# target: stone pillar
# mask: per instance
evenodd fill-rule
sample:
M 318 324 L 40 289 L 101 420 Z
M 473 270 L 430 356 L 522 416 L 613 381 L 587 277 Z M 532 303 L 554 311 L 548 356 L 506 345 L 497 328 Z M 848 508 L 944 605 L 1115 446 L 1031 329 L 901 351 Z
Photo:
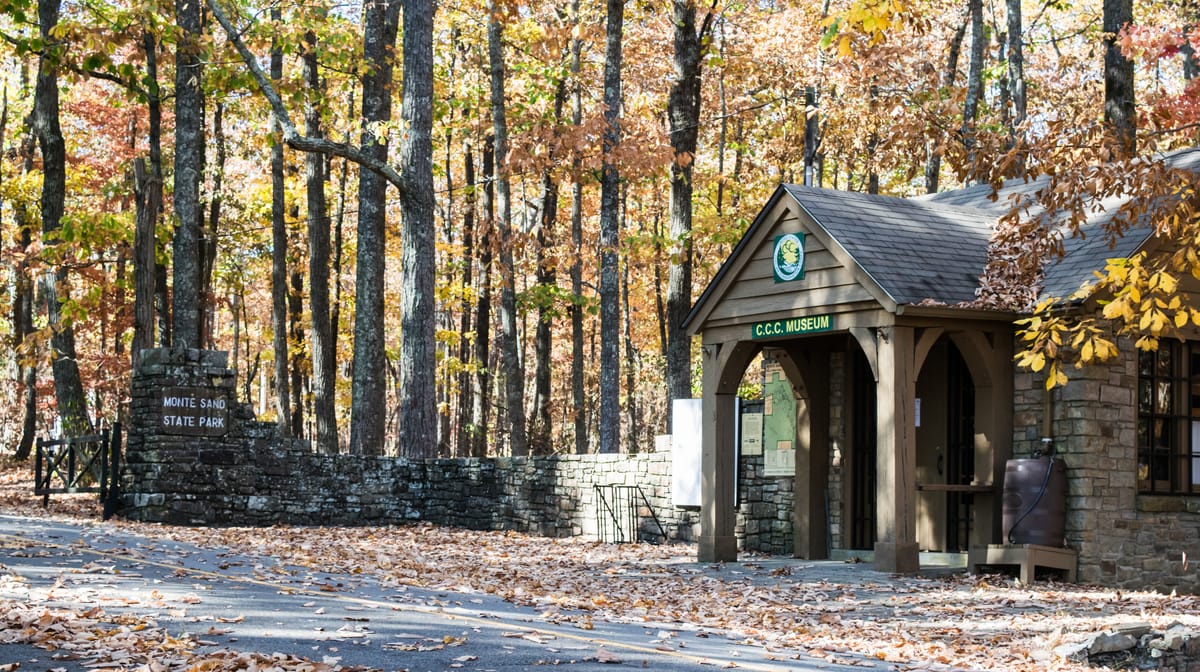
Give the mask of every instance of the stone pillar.
M 159 348 L 143 350 L 131 381 L 131 404 L 122 480 L 124 516 L 136 520 L 185 524 L 228 523 L 228 510 L 245 508 L 245 499 L 253 494 L 253 483 L 247 482 L 242 465 L 246 465 L 254 438 L 268 438 L 249 407 L 236 403 L 234 372 L 227 367 L 227 353 L 192 349 Z

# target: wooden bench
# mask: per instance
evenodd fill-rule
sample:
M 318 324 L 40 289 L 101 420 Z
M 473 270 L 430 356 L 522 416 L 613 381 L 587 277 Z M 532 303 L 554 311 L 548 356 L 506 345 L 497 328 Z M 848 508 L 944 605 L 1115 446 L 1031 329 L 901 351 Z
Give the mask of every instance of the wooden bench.
M 973 574 L 978 573 L 978 567 L 985 565 L 1018 565 L 1020 569 L 1020 581 L 1027 585 L 1033 583 L 1036 567 L 1065 570 L 1067 581 L 1074 583 L 1077 579 L 1078 552 L 1073 549 L 1029 544 L 1019 545 L 992 545 L 970 549 L 968 556 L 968 571 Z

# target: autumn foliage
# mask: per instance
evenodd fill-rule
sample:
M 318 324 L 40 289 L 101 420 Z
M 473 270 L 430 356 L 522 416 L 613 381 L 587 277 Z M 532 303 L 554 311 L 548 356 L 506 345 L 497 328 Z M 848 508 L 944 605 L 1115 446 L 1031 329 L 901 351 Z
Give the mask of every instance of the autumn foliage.
M 820 135 L 813 171 L 818 186 L 909 195 L 967 184 L 1039 180 L 1035 203 L 1000 218 L 979 305 L 1023 313 L 1020 363 L 1061 384 L 1071 365 L 1106 360 L 1128 343 L 1146 349 L 1200 318 L 1185 292 L 1200 275 L 1200 240 L 1193 172 L 1163 163 L 1164 153 L 1194 145 L 1200 121 L 1200 95 L 1192 55 L 1200 40 L 1190 8 L 1144 1 L 1117 41 L 1136 64 L 1137 144 L 1132 156 L 1117 148 L 1104 122 L 1102 5 L 1099 1 L 1025 3 L 1022 36 L 1027 114 L 1016 114 L 1005 3 L 984 6 L 979 82 L 971 83 L 969 3 L 959 0 L 829 0 L 823 3 L 782 1 L 696 5 L 714 16 L 704 47 L 698 148 L 694 156 L 674 157 L 664 116 L 672 76 L 670 7 L 631 3 L 625 15 L 620 162 L 621 428 L 623 449 L 638 450 L 665 428 L 664 298 L 674 242 L 667 222 L 671 162 L 686 160 L 693 166 L 693 296 L 698 295 L 779 181 L 804 181 L 806 129 L 814 119 Z M 598 398 L 599 177 L 603 126 L 603 3 L 581 1 L 577 21 L 557 3 L 504 3 L 508 153 L 485 166 L 492 129 L 484 3 L 440 3 L 435 16 L 434 153 L 436 229 L 436 330 L 438 451 L 462 454 L 468 436 L 486 429 L 490 454 L 507 451 L 503 415 L 530 410 L 503 408 L 498 378 L 479 375 L 504 370 L 498 349 L 475 347 L 498 333 L 497 312 L 480 313 L 479 304 L 498 297 L 500 240 L 492 232 L 493 174 L 502 168 L 512 181 L 514 232 L 509 241 L 518 309 L 517 332 L 529 379 L 525 396 L 533 406 L 534 333 L 539 319 L 550 320 L 550 451 L 574 450 L 577 415 L 588 445 L 595 446 L 597 410 L 572 396 L 571 363 L 581 362 L 585 399 Z M 94 419 L 118 419 L 127 401 L 133 312 L 133 159 L 149 156 L 149 100 L 171 97 L 177 34 L 170 4 L 113 2 L 65 5 L 53 46 L 36 39 L 37 7 L 26 0 L 2 0 L 3 115 L 0 127 L 0 240 L 7 274 L 0 290 L 0 364 L 17 381 L 20 363 L 36 365 L 38 431 L 50 431 L 55 419 L 44 307 L 35 312 L 33 333 L 20 333 L 16 311 L 22 279 L 63 268 L 70 292 L 62 311 L 77 333 L 78 360 Z M 274 415 L 270 266 L 273 253 L 286 256 L 293 324 L 304 325 L 308 289 L 303 154 L 286 151 L 287 250 L 273 250 L 270 232 L 269 109 L 228 40 L 209 24 L 203 80 L 209 136 L 203 198 L 214 248 L 206 346 L 230 351 L 240 393 L 267 420 Z M 360 135 L 361 20 L 359 7 L 280 4 L 282 21 L 271 23 L 262 7 L 228 3 L 249 47 L 264 57 L 273 40 L 285 57 L 280 97 L 298 119 L 306 102 L 316 103 L 328 138 L 341 141 Z M 339 427 L 349 418 L 356 238 L 353 188 L 357 165 L 327 157 L 325 186 L 335 247 L 331 268 Z M 37 59 L 50 52 L 61 66 L 61 111 L 68 161 L 67 210 L 56 246 L 39 237 L 40 154 L 27 141 Z M 1077 297 L 1041 296 L 1039 278 L 1073 235 L 1123 237 L 1138 226 L 1156 231 L 1151 254 L 1112 260 Z M 394 450 L 399 423 L 400 273 L 399 201 L 389 192 L 384 293 L 388 450 Z M 309 336 L 302 329 L 288 329 L 303 433 L 311 436 Z M 0 390 L 0 445 L 13 446 L 21 433 L 22 385 Z M 303 85 L 299 63 L 306 30 L 319 36 L 320 92 Z M 172 176 L 167 162 L 165 210 L 158 222 L 158 262 L 170 268 Z M 542 224 L 544 180 L 560 186 L 554 226 Z M 1098 230 L 1086 224 L 1099 207 L 1121 209 Z M 406 129 L 395 119 L 371 129 L 399 141 Z M 165 158 L 172 155 L 170 106 L 162 118 Z M 976 117 L 963 119 L 964 104 L 978 90 Z M 573 292 L 568 270 L 580 265 L 580 292 Z M 580 314 L 584 338 L 573 340 L 573 314 Z M 490 426 L 473 425 L 476 401 Z M 214 113 L 222 114 L 220 161 Z M 572 41 L 580 43 L 578 67 L 571 65 Z M 155 82 L 146 75 L 151 56 L 159 69 Z M 579 208 L 579 229 L 572 231 L 570 209 Z M 578 95 L 579 119 L 568 111 Z

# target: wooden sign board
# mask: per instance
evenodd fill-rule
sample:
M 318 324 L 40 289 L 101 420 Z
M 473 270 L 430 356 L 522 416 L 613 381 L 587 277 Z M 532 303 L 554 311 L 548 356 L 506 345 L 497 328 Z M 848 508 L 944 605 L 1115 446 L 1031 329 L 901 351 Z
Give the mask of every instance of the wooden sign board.
M 161 431 L 167 434 L 198 436 L 222 436 L 227 432 L 228 426 L 227 393 L 223 390 L 194 387 L 167 387 L 162 390 L 161 417 Z

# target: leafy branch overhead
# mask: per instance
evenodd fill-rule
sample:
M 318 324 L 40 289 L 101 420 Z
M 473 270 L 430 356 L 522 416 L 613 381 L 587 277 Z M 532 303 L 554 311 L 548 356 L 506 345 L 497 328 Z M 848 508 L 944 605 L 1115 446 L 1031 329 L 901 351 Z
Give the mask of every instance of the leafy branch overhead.
M 402 193 L 406 190 L 404 178 L 389 164 L 369 155 L 350 145 L 321 138 L 308 137 L 298 131 L 284 102 L 259 63 L 257 57 L 249 50 L 236 27 L 231 22 L 217 0 L 209 0 L 208 4 L 214 16 L 246 66 L 250 71 L 261 94 L 267 99 L 273 114 L 280 124 L 283 141 L 290 147 L 299 151 L 319 153 L 344 158 L 379 174 Z
M 1066 368 L 1106 363 L 1119 355 L 1124 342 L 1141 351 L 1156 351 L 1161 339 L 1182 337 L 1200 325 L 1200 313 L 1193 298 L 1200 276 L 1200 220 L 1196 213 L 1194 151 L 1186 151 L 1138 157 L 1065 170 L 1047 179 L 1037 195 L 1037 214 L 1015 212 L 1003 220 L 997 232 L 995 245 L 1013 247 L 1016 241 L 1046 250 L 1045 263 L 1019 277 L 1027 287 L 1039 287 L 1044 268 L 1052 268 L 1065 254 L 1089 240 L 1107 242 L 1108 248 L 1128 251 L 1124 256 L 1111 257 L 1077 291 L 1066 297 L 1042 296 L 1031 306 L 1020 303 L 1033 297 L 1024 288 L 1010 307 L 1031 312 L 1031 317 L 1017 321 L 1022 347 L 1017 363 L 1036 372 L 1047 370 L 1047 387 L 1064 384 L 1069 378 Z

